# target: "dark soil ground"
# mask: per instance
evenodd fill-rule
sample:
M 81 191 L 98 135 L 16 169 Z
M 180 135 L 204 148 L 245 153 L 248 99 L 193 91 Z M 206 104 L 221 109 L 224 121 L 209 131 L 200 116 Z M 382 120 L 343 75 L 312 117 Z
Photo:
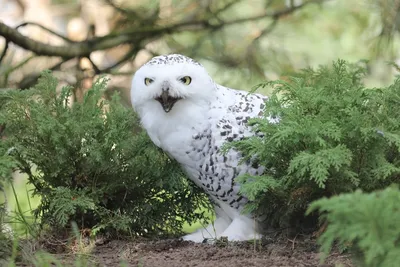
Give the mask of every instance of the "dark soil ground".
M 335 252 L 332 253 L 323 264 L 321 264 L 317 246 L 314 239 L 303 239 L 299 238 L 291 239 L 281 239 L 279 240 L 264 240 L 255 244 L 251 242 L 225 243 L 219 242 L 216 244 L 196 244 L 191 242 L 179 240 L 139 241 L 133 242 L 116 240 L 96 245 L 87 259 L 88 266 L 129 266 L 152 267 L 187 267 L 191 266 L 218 267 L 226 266 L 230 267 L 243 266 L 247 267 L 254 266 L 266 267 L 281 266 L 321 266 L 325 267 L 332 266 L 341 266 L 346 267 L 352 265 L 348 255 Z M 63 254 L 63 256 L 54 255 L 63 261 L 63 266 L 74 266 L 73 263 L 77 256 L 72 254 Z

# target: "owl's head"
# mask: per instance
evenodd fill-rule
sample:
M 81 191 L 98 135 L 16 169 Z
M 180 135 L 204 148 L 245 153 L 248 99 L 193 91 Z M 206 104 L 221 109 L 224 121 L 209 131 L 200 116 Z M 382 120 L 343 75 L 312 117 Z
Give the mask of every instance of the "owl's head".
M 149 109 L 166 113 L 176 110 L 184 111 L 180 108 L 195 105 L 203 105 L 208 102 L 214 97 L 215 91 L 215 84 L 203 66 L 192 59 L 182 55 L 175 54 L 154 57 L 137 71 L 133 77 L 131 91 L 131 98 L 133 107 L 140 113 L 144 109 Z

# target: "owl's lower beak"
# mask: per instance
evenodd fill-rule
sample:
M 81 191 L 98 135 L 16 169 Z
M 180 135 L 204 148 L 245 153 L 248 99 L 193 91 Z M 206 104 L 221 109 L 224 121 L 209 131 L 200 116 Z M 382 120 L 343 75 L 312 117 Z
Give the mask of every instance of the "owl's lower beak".
M 161 105 L 165 112 L 168 113 L 172 108 L 177 101 L 181 99 L 182 98 L 176 97 L 174 97 L 169 94 L 169 90 L 163 90 L 162 94 L 159 96 L 155 98 Z

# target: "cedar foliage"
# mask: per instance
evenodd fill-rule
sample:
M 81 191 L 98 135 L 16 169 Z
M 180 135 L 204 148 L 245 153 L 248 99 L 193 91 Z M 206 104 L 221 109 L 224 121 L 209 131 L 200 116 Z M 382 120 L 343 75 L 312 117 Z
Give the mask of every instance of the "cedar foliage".
M 251 160 L 267 168 L 262 176 L 254 177 L 246 175 L 237 179 L 242 185 L 241 192 L 247 196 L 252 202 L 246 209 L 260 213 L 270 224 L 286 227 L 304 223 L 304 212 L 313 200 L 359 189 L 368 192 L 384 188 L 393 183 L 398 183 L 400 178 L 400 100 L 400 78 L 396 79 L 393 84 L 385 88 L 365 88 L 362 82 L 365 72 L 361 64 L 350 64 L 339 59 L 329 67 L 323 66 L 316 70 L 308 69 L 296 74 L 284 81 L 267 82 L 260 86 L 274 86 L 274 92 L 265 106 L 264 117 L 249 120 L 257 135 L 233 143 L 228 146 L 242 151 L 245 160 Z M 268 122 L 268 116 L 278 116 L 279 123 Z
M 350 247 L 357 266 L 370 267 L 381 267 L 398 266 L 400 261 L 400 210 L 398 204 L 400 201 L 400 192 L 397 186 L 393 186 L 380 191 L 369 193 L 364 193 L 360 190 L 357 190 L 353 193 L 342 194 L 331 198 L 323 198 L 312 203 L 308 211 L 309 212 L 317 210 L 323 214 L 322 218 L 328 222 L 328 227 L 320 237 L 318 241 L 321 245 L 321 249 L 325 256 L 329 255 L 329 252 L 337 239 L 339 247 Z
M 110 101 L 101 98 L 106 88 L 107 79 L 99 79 L 87 93 L 82 103 L 74 103 L 71 108 L 67 104 L 73 89 L 65 86 L 57 93 L 57 80 L 48 72 L 44 72 L 37 85 L 29 90 L 19 91 L 9 91 L 1 95 L 0 123 L 6 123 L 8 137 L 3 143 L 18 170 L 28 175 L 28 182 L 34 185 L 33 194 L 41 196 L 41 203 L 34 213 L 40 220 L 42 225 L 56 231 L 70 226 L 73 220 L 79 227 L 92 229 L 92 233 L 103 231 L 109 234 L 113 233 L 154 236 L 166 233 L 173 234 L 180 233 L 184 221 L 190 222 L 202 218 L 202 214 L 193 212 L 201 205 L 205 205 L 205 197 L 188 183 L 178 165 L 152 144 L 146 133 L 140 129 L 138 120 L 133 111 L 122 106 L 118 95 L 114 95 Z

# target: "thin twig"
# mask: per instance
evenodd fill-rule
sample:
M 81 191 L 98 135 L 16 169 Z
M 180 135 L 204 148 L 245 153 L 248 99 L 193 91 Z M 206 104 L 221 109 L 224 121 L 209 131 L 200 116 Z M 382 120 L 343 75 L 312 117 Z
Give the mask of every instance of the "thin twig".
M 6 128 L 6 127 L 5 123 L 1 124 L 0 125 L 0 140 L 2 137 L 2 135 Z
M 294 250 L 296 241 L 297 235 L 292 239 L 287 238 L 287 240 L 291 242 L 292 244 L 292 250 Z
M 35 26 L 40 28 L 55 36 L 56 36 L 69 43 L 73 43 L 74 41 L 52 30 L 40 24 L 33 22 L 24 22 L 15 27 L 15 29 L 18 29 L 22 27 L 29 26 Z
M 137 18 L 142 19 L 142 17 L 138 15 L 138 13 L 131 9 L 127 9 L 123 8 L 115 3 L 111 0 L 104 0 L 105 2 L 119 12 L 125 15 L 137 17 Z
M 3 59 L 4 59 L 6 54 L 9 47 L 9 42 L 10 41 L 6 40 L 4 48 L 0 57 L 0 64 L 2 63 Z
M 278 19 L 283 16 L 287 15 L 304 7 L 310 4 L 314 4 L 326 2 L 331 0 L 316 0 L 312 1 L 308 1 L 296 6 L 294 6 L 276 11 L 272 12 L 265 12 L 262 14 L 255 16 L 244 18 L 228 21 L 224 22 L 224 24 L 219 26 L 225 26 L 242 23 L 250 21 L 254 21 L 262 19 L 268 17 L 273 18 L 274 20 Z
M 216 10 L 216 11 L 212 14 L 217 15 L 223 12 L 231 7 L 237 3 L 241 1 L 239 0 L 234 0 L 228 3 L 224 6 Z
M 16 65 L 7 69 L 4 73 L 4 80 L 6 85 L 8 82 L 8 78 L 10 74 L 11 73 L 16 70 L 18 69 L 27 63 L 32 59 L 36 57 L 35 55 L 31 55 L 20 62 Z
M 260 34 L 252 41 L 254 42 L 258 42 L 261 38 L 270 33 L 271 33 L 276 26 L 278 22 L 278 20 L 273 20 L 266 28 L 262 30 Z
M 97 74 L 101 73 L 100 69 L 98 67 L 93 61 L 90 57 L 89 55 L 88 57 L 86 57 L 89 61 L 93 67 L 94 70 L 96 74 Z
M 124 56 L 118 61 L 112 65 L 100 71 L 100 69 L 98 74 L 101 73 L 106 73 L 110 71 L 110 70 L 115 68 L 121 64 L 128 60 L 134 56 L 140 51 L 141 47 L 137 46 L 139 47 L 134 47 Z

